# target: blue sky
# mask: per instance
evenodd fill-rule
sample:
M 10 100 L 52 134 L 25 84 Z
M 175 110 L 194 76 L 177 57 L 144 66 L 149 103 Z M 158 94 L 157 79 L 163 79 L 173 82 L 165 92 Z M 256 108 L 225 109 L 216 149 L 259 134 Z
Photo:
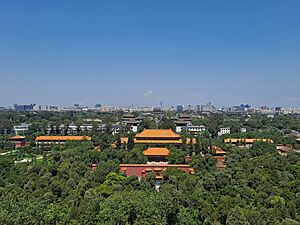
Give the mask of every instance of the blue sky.
M 210 101 L 218 106 L 248 103 L 255 106 L 262 105 L 293 107 L 300 107 L 300 0 L 280 0 L 217 0 L 205 1 L 195 0 L 183 1 L 171 0 L 87 1 L 66 0 L 36 1 L 28 0 L 24 1 L 0 0 L 0 105 L 11 105 L 15 103 L 26 103 L 71 105 L 78 102 L 88 105 L 99 103 L 106 105 L 159 105 L 161 100 L 165 105 L 188 104 L 200 104 Z

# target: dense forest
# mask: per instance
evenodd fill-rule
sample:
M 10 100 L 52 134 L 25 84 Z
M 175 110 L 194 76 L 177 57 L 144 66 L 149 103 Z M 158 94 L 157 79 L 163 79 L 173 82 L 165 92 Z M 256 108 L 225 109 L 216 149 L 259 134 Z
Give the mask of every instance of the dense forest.
M 193 176 L 176 169 L 166 169 L 159 190 L 155 190 L 155 175 L 151 173 L 144 177 L 126 176 L 118 170 L 121 163 L 145 163 L 147 160 L 143 154 L 143 146 L 123 146 L 118 143 L 120 135 L 112 135 L 109 126 L 103 131 L 80 131 L 77 135 L 84 134 L 92 135 L 95 142 L 67 142 L 63 147 L 53 146 L 49 149 L 37 148 L 33 141 L 36 135 L 45 133 L 43 129 L 49 123 L 55 124 L 64 123 L 82 123 L 84 118 L 99 118 L 107 124 L 112 124 L 121 118 L 122 114 L 70 113 L 8 113 L 0 113 L 1 135 L 0 156 L 0 224 L 138 224 L 142 225 L 165 224 L 174 224 L 192 225 L 196 224 L 261 225 L 300 225 L 300 154 L 292 152 L 283 157 L 276 152 L 276 144 L 280 143 L 295 144 L 295 139 L 287 135 L 292 130 L 299 130 L 299 119 L 286 116 L 276 116 L 273 120 L 256 114 L 250 118 L 240 117 L 236 118 L 224 115 L 215 115 L 194 118 L 193 124 L 205 124 L 207 131 L 198 136 L 195 144 L 183 145 L 181 149 L 171 148 L 171 154 L 168 158 L 169 163 L 183 163 L 185 155 L 191 155 L 192 159 L 188 163 L 197 171 Z M 13 134 L 3 132 L 22 122 L 30 122 L 33 126 L 26 132 L 30 145 L 14 150 L 6 138 Z M 258 137 L 272 138 L 275 143 L 254 143 L 252 147 L 247 149 L 223 145 L 222 137 Z M 226 152 L 226 168 L 222 171 L 217 170 L 215 161 L 210 150 L 212 145 L 221 146 Z M 172 122 L 165 116 L 156 124 L 153 118 L 147 118 L 141 123 L 142 128 L 172 128 Z M 237 126 L 232 134 L 215 138 L 214 133 L 222 126 Z M 239 128 L 246 126 L 248 130 L 246 133 L 238 133 Z M 29 162 L 19 162 L 25 157 L 29 157 L 33 160 Z M 112 142 L 117 142 L 117 148 L 110 148 Z M 92 163 L 98 165 L 94 172 L 91 167 Z M 100 152 L 94 148 L 100 144 Z M 133 134 L 127 134 L 131 140 Z M 183 134 L 184 138 L 190 135 Z
M 243 150 L 236 148 L 230 148 L 227 158 L 227 168 L 221 172 L 217 171 L 209 156 L 203 157 L 195 155 L 191 163 L 196 170 L 196 175 L 187 174 L 178 170 L 172 169 L 166 171 L 159 192 L 154 189 L 154 175 L 150 174 L 140 180 L 136 177 L 126 177 L 119 172 L 118 165 L 123 157 L 118 150 L 113 150 L 107 159 L 106 152 L 96 152 L 92 144 L 84 143 L 68 143 L 63 148 L 55 150 L 43 159 L 28 163 L 15 164 L 11 156 L 0 157 L 0 224 L 299 224 L 300 218 L 300 154 L 292 153 L 284 157 L 277 154 L 273 145 L 268 143 L 258 143 L 248 150 Z M 90 169 L 91 162 L 97 161 L 99 166 L 95 172 Z

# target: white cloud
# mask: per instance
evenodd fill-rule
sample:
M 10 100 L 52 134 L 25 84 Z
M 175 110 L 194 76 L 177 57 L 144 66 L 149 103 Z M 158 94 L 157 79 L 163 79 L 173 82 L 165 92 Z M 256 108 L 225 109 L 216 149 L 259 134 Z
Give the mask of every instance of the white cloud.
M 144 97 L 148 98 L 152 96 L 153 92 L 152 90 L 149 90 L 144 93 Z

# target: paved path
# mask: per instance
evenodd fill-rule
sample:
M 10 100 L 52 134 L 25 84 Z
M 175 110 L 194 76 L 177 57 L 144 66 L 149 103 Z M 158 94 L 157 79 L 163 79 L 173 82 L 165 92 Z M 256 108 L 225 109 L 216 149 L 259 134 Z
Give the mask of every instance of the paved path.
M 32 162 L 32 158 L 26 158 L 24 159 L 23 159 L 19 161 L 15 161 L 16 165 L 18 163 L 21 163 Z M 43 159 L 43 156 L 40 156 L 36 158 L 36 160 Z
M 16 152 L 16 150 L 11 150 L 13 151 L 3 152 L 5 153 L 0 153 L 0 157 L 1 156 L 5 155 Z

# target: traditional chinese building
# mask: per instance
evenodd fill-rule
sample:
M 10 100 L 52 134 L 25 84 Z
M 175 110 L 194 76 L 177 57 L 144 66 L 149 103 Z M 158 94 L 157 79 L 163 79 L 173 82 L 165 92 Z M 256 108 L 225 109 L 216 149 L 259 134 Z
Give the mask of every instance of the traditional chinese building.
M 182 142 L 181 136 L 172 131 L 172 129 L 145 129 L 145 130 L 135 136 L 134 141 L 135 144 L 143 144 L 151 146 L 155 146 L 157 147 L 169 145 L 179 146 L 183 143 Z
M 171 145 L 172 145 L 179 148 L 182 144 L 183 142 L 180 135 L 177 134 L 170 129 L 145 129 L 144 131 L 138 134 L 134 137 L 134 144 L 144 144 L 151 147 L 165 147 Z M 186 138 L 186 144 L 190 144 L 191 140 L 194 145 L 197 141 L 196 138 Z M 128 143 L 128 138 L 126 137 L 122 137 L 121 140 L 121 144 L 123 145 L 127 145 Z M 111 145 L 112 148 L 116 148 L 116 142 Z
M 180 164 L 168 164 L 166 157 L 170 155 L 169 149 L 163 146 L 169 145 L 180 146 L 182 142 L 181 136 L 177 134 L 170 129 L 145 129 L 144 131 L 136 135 L 134 139 L 134 144 L 144 144 L 150 146 L 143 153 L 148 159 L 148 164 L 120 164 L 120 171 L 125 173 L 128 177 L 134 175 L 140 177 L 146 176 L 149 173 L 153 172 L 155 175 L 157 180 L 161 180 L 163 177 L 163 172 L 168 168 L 176 168 L 191 174 L 195 173 L 194 169 L 188 165 Z
M 186 142 L 187 145 L 189 145 L 192 140 L 192 143 L 193 145 L 197 143 L 197 139 L 195 138 L 191 138 L 187 137 L 185 142 Z
M 248 148 L 252 146 L 254 142 L 265 142 L 274 143 L 273 140 L 269 139 L 259 139 L 261 138 L 255 139 L 251 139 L 235 138 L 226 138 L 228 139 L 224 139 L 224 143 L 226 144 L 230 144 L 236 146 L 242 147 L 246 147 Z
M 122 124 L 129 127 L 131 131 L 136 132 L 138 131 L 138 127 L 142 120 L 140 118 L 136 118 L 134 115 L 130 114 L 127 114 L 123 116 L 122 120 Z
M 26 145 L 26 141 L 25 138 L 27 137 L 18 135 L 16 136 L 10 137 L 9 140 L 15 145 L 15 149 L 16 148 L 22 147 Z
M 226 152 L 219 147 L 217 146 L 212 146 L 212 150 L 211 151 L 212 156 L 216 159 L 216 166 L 218 170 L 224 170 L 226 166 L 225 161 Z M 209 151 L 211 148 L 211 147 L 208 147 Z
M 97 163 L 96 165 L 95 163 L 91 165 L 91 170 L 94 172 L 96 172 L 97 168 Z
M 146 157 L 147 157 L 149 162 L 167 162 L 167 161 L 166 157 L 169 156 L 169 149 L 165 148 L 148 148 L 143 152 Z
M 217 169 L 222 170 L 224 170 L 226 166 L 225 164 L 225 160 L 226 152 L 221 149 L 221 148 L 214 146 L 214 152 L 213 157 L 217 160 L 216 165 Z
M 141 177 L 145 176 L 149 173 L 154 173 L 157 180 L 159 180 L 163 179 L 163 172 L 168 168 L 176 168 L 190 174 L 195 174 L 195 170 L 188 165 L 182 164 L 173 165 L 171 164 L 120 164 L 120 171 L 124 173 L 128 176 L 134 176 Z
M 179 120 L 174 122 L 175 124 L 177 134 L 178 133 L 183 132 L 181 131 L 185 130 L 188 125 L 191 125 L 191 122 L 189 121 L 185 121 Z
M 55 144 L 60 145 L 65 144 L 65 142 L 70 141 L 91 141 L 91 137 L 87 136 L 38 136 L 35 140 L 37 145 L 51 145 Z
M 293 145 L 283 144 L 278 144 L 276 147 L 277 151 L 280 155 L 285 156 L 290 152 L 293 152 L 300 153 L 300 150 L 299 149 L 295 149 Z
M 121 147 L 125 146 L 125 149 L 128 143 L 128 137 L 121 137 L 120 140 L 121 143 Z M 111 144 L 111 148 L 114 149 L 118 148 L 117 147 L 117 141 L 115 141 L 115 142 Z

